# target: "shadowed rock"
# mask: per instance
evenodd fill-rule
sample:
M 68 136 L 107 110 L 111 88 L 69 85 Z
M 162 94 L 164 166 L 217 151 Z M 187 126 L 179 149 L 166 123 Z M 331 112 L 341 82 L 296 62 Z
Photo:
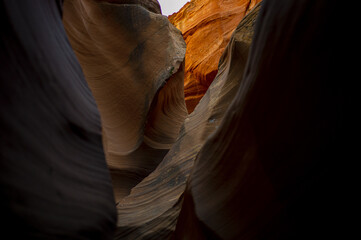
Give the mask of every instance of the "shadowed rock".
M 64 16 L 63 21 L 73 48 L 82 66 L 86 78 L 93 93 L 101 115 L 104 146 L 107 162 L 111 170 L 117 200 L 127 195 L 131 188 L 151 172 L 163 158 L 166 153 L 178 137 L 181 125 L 187 115 L 184 99 L 183 84 L 183 69 L 182 64 L 185 53 L 185 44 L 180 32 L 171 24 L 165 16 L 160 15 L 158 1 L 105 1 L 81 0 L 67 0 L 64 5 Z
M 194 111 L 184 122 L 179 138 L 160 164 L 152 173 L 136 186 L 132 190 L 129 196 L 125 197 L 117 206 L 118 212 L 118 229 L 116 237 L 118 239 L 128 238 L 129 239 L 168 239 L 174 231 L 182 204 L 183 199 L 183 195 L 188 177 L 192 169 L 195 158 L 207 139 L 218 127 L 242 80 L 243 71 L 247 61 L 248 51 L 251 43 L 253 32 L 253 28 L 259 8 L 257 5 L 251 13 L 244 18 L 237 28 L 219 63 L 219 70 L 218 74 L 205 95 Z
M 161 15 L 156 1 L 115 1 L 65 0 L 64 23 L 87 78 L 86 82 L 62 26 L 60 1 L 24 1 L 20 4 L 15 1 L 1 0 L 0 5 L 2 31 L 1 35 L 0 96 L 1 111 L 0 120 L 1 139 L 0 146 L 0 205 L 2 216 L 2 235 L 18 239 L 111 239 L 116 226 L 115 239 L 344 239 L 349 230 L 344 228 L 347 217 L 340 212 L 351 212 L 344 199 L 351 199 L 344 189 L 353 184 L 343 175 L 353 154 L 351 135 L 354 129 L 348 113 L 352 95 L 348 88 L 352 83 L 349 53 L 356 46 L 349 41 L 351 37 L 336 32 L 356 25 L 351 11 L 340 11 L 340 3 L 332 0 L 263 0 L 240 22 L 221 58 L 215 79 L 193 112 L 187 118 L 183 97 L 184 45 L 179 32 Z M 103 151 L 102 140 L 111 173 L 117 200 L 115 204 L 110 178 Z M 87 83 L 95 96 L 94 100 Z
M 294 1 L 286 0 L 278 1 L 264 0 L 259 16 L 246 69 L 236 95 L 226 114 L 218 128 L 210 137 L 197 156 L 187 187 L 180 217 L 177 224 L 176 239 L 282 239 L 331 238 L 336 236 L 344 218 L 339 216 L 340 199 L 344 197 L 340 190 L 342 167 L 339 161 L 348 158 L 348 143 L 345 143 L 345 114 L 347 99 L 344 74 L 348 68 L 344 62 L 347 53 L 334 35 L 341 25 L 337 1 Z
M 23 1 L 1 0 L 0 5 L 1 18 L 0 59 L 0 102 L 1 106 L 0 123 L 1 138 L 0 145 L 0 190 L 1 232 L 5 238 L 24 239 L 112 239 L 116 220 L 114 199 L 109 171 L 106 165 L 101 139 L 100 117 L 95 102 L 69 43 L 61 19 L 61 6 L 58 1 L 45 1 L 39 0 Z

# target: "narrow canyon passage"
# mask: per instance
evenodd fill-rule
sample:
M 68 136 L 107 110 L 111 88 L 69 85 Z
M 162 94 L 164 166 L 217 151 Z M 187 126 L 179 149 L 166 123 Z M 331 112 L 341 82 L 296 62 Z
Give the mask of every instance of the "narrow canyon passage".
M 341 209 L 343 205 L 341 190 L 343 160 L 350 158 L 349 142 L 351 131 L 344 131 L 349 120 L 346 84 L 350 68 L 347 57 L 349 36 L 339 37 L 336 32 L 352 14 L 347 11 L 340 11 L 337 1 L 285 0 L 190 0 L 177 11 L 165 8 L 172 1 L 142 0 L 29 0 L 22 1 L 0 0 L 1 7 L 0 128 L 2 135 L 0 145 L 0 192 L 3 235 L 18 239 L 284 239 L 322 239 L 343 236 Z M 348 25 L 355 27 L 355 21 L 348 21 Z

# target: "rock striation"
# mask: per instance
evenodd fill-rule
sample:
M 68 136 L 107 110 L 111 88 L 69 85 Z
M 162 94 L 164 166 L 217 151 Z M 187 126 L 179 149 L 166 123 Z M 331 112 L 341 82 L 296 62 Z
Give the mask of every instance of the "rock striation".
M 79 60 L 90 88 L 95 98 L 101 117 L 104 148 L 108 165 L 111 171 L 117 201 L 128 194 L 131 188 L 151 172 L 163 158 L 177 138 L 182 124 L 187 114 L 185 106 L 183 88 L 183 64 L 186 46 L 180 32 L 170 23 L 166 17 L 160 14 L 160 8 L 157 1 L 104 1 L 82 0 L 67 0 L 64 4 L 64 12 L 63 21 L 71 44 Z
M 336 1 L 295 1 L 283 0 L 279 1 L 265 0 L 259 13 L 253 40 L 243 77 L 232 102 L 225 114 L 221 123 L 202 147 L 195 160 L 191 175 L 188 180 L 181 212 L 175 233 L 176 239 L 294 239 L 340 237 L 346 235 L 338 207 L 344 196 L 343 185 L 339 174 L 336 178 L 335 173 L 342 174 L 340 159 L 348 159 L 350 155 L 345 129 L 345 112 L 349 103 L 346 88 L 348 63 L 342 63 L 348 54 L 344 47 L 349 40 L 335 38 L 335 31 L 344 25 Z M 227 81 L 240 77 L 240 74 L 230 74 Z
M 100 118 L 96 104 L 84 78 L 82 70 L 70 45 L 61 20 L 61 2 L 36 0 L 32 1 L 20 1 L 5 0 L 0 2 L 1 21 L 0 54 L 0 102 L 1 106 L 0 123 L 1 138 L 0 143 L 0 190 L 1 232 L 5 238 L 22 239 L 112 239 L 116 221 L 116 211 L 110 175 L 106 163 L 102 144 Z
M 161 14 L 157 1 L 93 0 L 39 1 L 24 1 L 0 0 L 1 24 L 0 51 L 0 132 L 0 209 L 3 217 L 0 226 L 3 235 L 16 239 L 311 239 L 349 239 L 349 217 L 346 213 L 352 212 L 349 187 L 353 183 L 344 175 L 351 175 L 349 160 L 358 155 L 353 147 L 355 126 L 352 121 L 350 105 L 357 102 L 349 88 L 355 85 L 354 77 L 359 69 L 350 67 L 350 54 L 356 51 L 350 35 L 340 35 L 337 30 L 356 29 L 357 21 L 353 19 L 355 7 L 341 12 L 338 0 L 265 0 L 255 5 L 237 26 L 219 62 L 216 77 L 192 113 L 187 115 L 184 100 L 184 42 L 180 32 Z
M 147 177 L 131 190 L 130 195 L 121 200 L 117 206 L 118 214 L 118 226 L 116 235 L 116 239 L 166 239 L 170 237 L 175 230 L 182 204 L 187 181 L 192 170 L 194 162 L 198 154 L 210 135 L 214 133 L 221 123 L 225 115 L 227 108 L 232 101 L 242 81 L 253 34 L 253 29 L 260 6 L 259 4 L 242 21 L 237 28 L 220 61 L 218 74 L 205 95 L 195 109 L 186 119 L 183 125 L 179 138 L 156 169 Z M 194 237 L 189 239 L 198 239 Z
M 193 111 L 195 107 L 206 92 L 208 88 L 217 74 L 219 61 L 227 45 L 234 30 L 242 19 L 260 0 L 192 0 L 185 5 L 180 11 L 169 16 L 169 20 L 179 29 L 181 30 L 187 46 L 187 50 L 185 58 L 185 78 L 184 80 L 186 105 L 189 113 Z

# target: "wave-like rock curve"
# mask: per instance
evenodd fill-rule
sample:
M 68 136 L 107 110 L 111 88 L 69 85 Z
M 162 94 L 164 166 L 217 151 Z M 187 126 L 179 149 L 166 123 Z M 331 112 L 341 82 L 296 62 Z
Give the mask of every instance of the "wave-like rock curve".
M 111 239 L 115 228 L 116 216 L 115 204 L 109 171 L 107 167 L 102 146 L 100 118 L 94 99 L 83 76 L 81 68 L 69 43 L 61 19 L 61 1 L 19 1 L 5 0 L 0 2 L 1 21 L 0 56 L 0 102 L 1 106 L 0 125 L 1 136 L 0 153 L 0 195 L 1 227 L 2 237 L 16 239 Z
M 65 0 L 64 21 L 74 53 L 68 41 L 62 22 L 62 1 L 17 1 L 1 0 L 0 5 L 2 31 L 0 41 L 0 102 L 2 111 L 0 117 L 0 205 L 2 216 L 1 228 L 4 235 L 22 239 L 272 239 L 346 238 L 348 231 L 344 226 L 348 218 L 341 212 L 350 212 L 348 188 L 353 182 L 346 182 L 343 173 L 350 168 L 347 161 L 354 158 L 351 134 L 354 126 L 349 115 L 352 95 L 348 88 L 353 83 L 350 74 L 356 72 L 349 64 L 349 53 L 354 50 L 349 36 L 339 36 L 336 30 L 345 29 L 345 18 L 348 26 L 355 27 L 352 11 L 340 11 L 339 1 L 327 0 L 264 0 L 241 21 L 228 44 L 219 64 L 217 76 L 191 115 L 187 116 L 183 98 L 184 44 L 180 33 L 161 14 L 156 1 L 117 1 Z M 75 56 L 79 58 L 85 77 Z M 155 49 L 161 40 L 162 49 Z M 113 191 L 117 194 L 115 203 Z
M 158 10 L 154 10 L 154 5 L 160 6 L 157 1 L 120 1 L 67 0 L 64 5 L 64 14 L 63 21 L 72 46 L 82 66 L 85 75 L 97 103 L 101 117 L 104 146 L 107 162 L 111 171 L 117 201 L 128 194 L 131 188 L 151 172 L 159 163 L 177 138 L 182 124 L 187 114 L 185 106 L 183 88 L 183 64 L 186 46 L 180 32 Z
M 165 239 L 172 235 L 175 229 L 183 200 L 183 195 L 186 187 L 186 183 L 193 166 L 196 156 L 209 137 L 218 127 L 222 121 L 227 108 L 232 101 L 242 81 L 243 72 L 247 62 L 248 53 L 252 38 L 253 32 L 253 28 L 260 6 L 258 5 L 242 21 L 237 28 L 221 59 L 219 66 L 219 72 L 206 94 L 195 109 L 184 122 L 179 138 L 160 164 L 152 173 L 136 186 L 132 190 L 129 196 L 125 197 L 117 206 L 118 214 L 118 222 L 117 239 L 140 239 L 144 238 L 151 239 L 157 239 L 157 237 Z
M 345 121 L 344 114 L 348 104 L 348 98 L 343 81 L 347 65 L 340 62 L 347 58 L 344 49 L 336 47 L 339 40 L 334 37 L 334 30 L 341 26 L 337 1 L 270 1 L 264 0 L 259 14 L 254 37 L 241 84 L 221 123 L 202 148 L 197 156 L 187 186 L 175 236 L 180 239 L 295 239 L 343 237 L 346 233 L 342 230 L 343 220 L 336 209 L 343 197 L 341 179 L 334 175 L 343 171 L 338 160 L 349 158 L 348 143 L 345 143 Z

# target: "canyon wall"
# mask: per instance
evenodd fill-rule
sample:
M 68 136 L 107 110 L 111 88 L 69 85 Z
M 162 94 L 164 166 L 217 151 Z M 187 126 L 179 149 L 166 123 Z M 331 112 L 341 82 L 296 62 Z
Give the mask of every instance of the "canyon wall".
M 187 114 L 184 99 L 183 85 L 184 71 L 183 64 L 186 46 L 179 30 L 172 25 L 165 16 L 161 15 L 159 6 L 157 1 L 112 1 L 67 0 L 64 4 L 63 22 L 71 44 L 80 63 L 87 81 L 96 101 L 101 116 L 103 143 L 107 162 L 111 172 L 117 201 L 129 194 L 130 189 L 151 172 L 163 158 L 177 138 L 182 124 Z
M 225 114 L 237 91 L 243 80 L 243 75 L 246 65 L 250 46 L 253 34 L 253 30 L 260 7 L 258 4 L 248 16 L 244 18 L 237 28 L 221 59 L 219 70 L 217 76 L 200 102 L 198 107 L 185 119 L 183 126 L 178 139 L 159 165 L 152 173 L 136 186 L 132 189 L 130 194 L 121 200 L 117 206 L 118 214 L 118 226 L 116 235 L 116 239 L 166 239 L 173 235 L 182 206 L 183 198 L 185 189 L 196 158 L 200 150 L 207 141 L 208 137 L 215 132 L 224 119 Z M 197 239 L 199 238 L 193 237 L 189 239 Z
M 350 53 L 356 53 L 352 34 L 339 34 L 340 30 L 357 29 L 358 21 L 353 19 L 355 7 L 341 12 L 338 0 L 266 0 L 255 5 L 236 27 L 219 61 L 216 77 L 193 112 L 187 116 L 184 98 L 183 83 L 185 46 L 181 33 L 160 12 L 157 1 L 106 0 L 24 1 L 0 0 L 1 23 L 0 63 L 0 208 L 2 215 L 0 228 L 3 235 L 16 239 L 308 239 L 351 239 L 349 215 L 355 209 L 350 192 L 354 193 L 350 162 L 357 157 L 354 138 L 356 126 L 351 116 L 359 107 L 351 108 L 356 96 L 349 88 L 355 89 L 358 68 L 351 67 Z
M 0 54 L 0 102 L 1 106 L 0 123 L 0 200 L 1 222 L 0 226 L 2 237 L 14 239 L 112 239 L 117 217 L 110 175 L 105 159 L 102 142 L 100 116 L 94 99 L 85 79 L 80 65 L 70 45 L 61 20 L 62 10 L 62 1 L 45 1 L 41 0 L 21 1 L 6 0 L 0 2 L 1 21 Z
M 316 1 L 265 0 L 259 13 L 251 48 L 243 74 L 234 73 L 229 75 L 227 81 L 244 76 L 218 128 L 209 137 L 197 155 L 188 182 L 175 233 L 176 239 L 271 239 L 344 238 L 349 223 L 342 223 L 347 217 L 343 209 L 349 200 L 346 188 L 348 181 L 343 174 L 348 167 L 345 163 L 348 159 L 352 159 L 345 112 L 350 103 L 347 92 L 348 84 L 352 82 L 348 66 L 352 60 L 346 56 L 354 45 L 350 45 L 350 38 L 341 39 L 335 36 L 335 30 L 343 27 L 345 23 L 343 18 L 350 13 L 340 13 L 337 1 Z M 238 68 L 242 69 L 241 64 L 229 67 L 234 71 Z
M 189 113 L 193 111 L 195 107 L 203 96 L 217 74 L 219 61 L 222 54 L 229 41 L 232 34 L 235 29 L 244 16 L 261 0 L 192 0 L 185 5 L 180 11 L 169 16 L 169 20 L 179 29 L 181 30 L 184 38 L 187 45 L 187 49 L 185 59 L 185 81 L 184 79 L 186 105 Z

